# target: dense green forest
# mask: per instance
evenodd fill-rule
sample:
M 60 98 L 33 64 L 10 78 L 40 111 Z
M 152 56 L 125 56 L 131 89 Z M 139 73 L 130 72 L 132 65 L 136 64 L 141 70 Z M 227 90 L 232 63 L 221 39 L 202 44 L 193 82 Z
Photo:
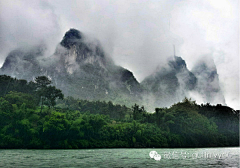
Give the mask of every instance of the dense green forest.
M 111 102 L 90 101 L 75 99 L 71 97 L 64 98 L 64 96 L 60 90 L 51 85 L 51 80 L 44 76 L 37 77 L 33 81 L 19 80 L 2 74 L 0 77 L 0 148 L 33 148 L 37 149 L 60 148 L 68 149 L 91 148 L 107 148 L 130 147 L 210 147 L 233 146 L 239 146 L 239 111 L 226 106 L 218 105 L 203 104 L 199 105 L 189 99 L 185 98 L 182 102 L 175 104 L 168 108 L 156 108 L 154 113 L 149 113 L 142 107 L 136 104 L 130 108 L 123 105 L 116 105 Z

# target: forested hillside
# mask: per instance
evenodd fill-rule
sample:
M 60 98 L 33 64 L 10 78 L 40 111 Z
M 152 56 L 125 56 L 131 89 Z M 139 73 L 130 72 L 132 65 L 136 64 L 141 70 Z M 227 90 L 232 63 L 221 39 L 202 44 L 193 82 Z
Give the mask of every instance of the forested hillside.
M 205 104 L 199 105 L 189 99 L 185 98 L 182 102 L 177 103 L 168 108 L 163 108 L 157 107 L 154 113 L 147 112 L 144 107 L 136 104 L 131 108 L 121 105 L 114 104 L 110 102 L 91 101 L 76 99 L 69 97 L 64 98 L 64 96 L 60 90 L 51 85 L 51 80 L 44 76 L 37 77 L 31 83 L 24 80 L 19 80 L 3 74 L 0 78 L 0 148 L 37 148 L 41 149 L 58 148 L 74 149 L 83 148 L 105 148 L 128 147 L 204 147 L 239 146 L 239 111 L 226 106 Z

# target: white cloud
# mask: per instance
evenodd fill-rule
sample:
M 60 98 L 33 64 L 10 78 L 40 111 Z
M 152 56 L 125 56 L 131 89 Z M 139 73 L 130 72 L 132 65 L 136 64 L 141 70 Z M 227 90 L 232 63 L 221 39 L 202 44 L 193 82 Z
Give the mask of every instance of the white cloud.
M 85 33 L 91 34 L 100 40 L 108 54 L 111 55 L 115 62 L 133 71 L 138 80 L 142 80 L 147 75 L 154 71 L 157 65 L 165 61 L 167 57 L 173 55 L 173 49 L 172 44 L 176 45 L 176 54 L 186 60 L 189 69 L 191 69 L 198 58 L 202 55 L 208 54 L 212 55 L 217 67 L 221 84 L 226 98 L 226 102 L 233 107 L 240 109 L 239 103 L 239 57 L 238 53 L 239 45 L 239 36 L 238 32 L 239 26 L 238 0 L 150 0 L 146 1 L 140 0 L 134 0 L 130 1 L 126 0 L 117 1 L 103 0 L 80 0 L 76 1 L 72 0 L 67 1 L 63 0 L 54 1 L 48 0 L 0 0 L 0 46 L 4 49 L 0 51 L 0 64 L 3 62 L 8 52 L 19 45 L 31 45 L 38 42 L 39 39 L 49 42 L 53 50 L 64 34 L 69 28 L 73 27 Z

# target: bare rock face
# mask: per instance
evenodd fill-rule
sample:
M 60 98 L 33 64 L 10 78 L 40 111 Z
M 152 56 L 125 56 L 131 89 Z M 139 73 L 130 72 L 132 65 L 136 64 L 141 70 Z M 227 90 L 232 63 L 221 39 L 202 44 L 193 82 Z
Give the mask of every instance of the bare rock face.
M 80 63 L 84 61 L 87 62 L 94 63 L 100 63 L 105 64 L 106 59 L 104 53 L 104 52 L 100 44 L 97 40 L 93 41 L 88 41 L 90 40 L 86 37 L 79 31 L 75 29 L 70 29 L 65 35 L 60 43 L 62 46 L 68 50 L 69 54 L 73 56 L 75 61 L 78 63 Z

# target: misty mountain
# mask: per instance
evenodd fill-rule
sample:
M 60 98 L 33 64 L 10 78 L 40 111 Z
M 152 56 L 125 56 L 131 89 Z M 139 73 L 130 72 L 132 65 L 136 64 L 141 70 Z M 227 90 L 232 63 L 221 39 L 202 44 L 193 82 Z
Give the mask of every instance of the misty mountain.
M 56 47 L 55 52 L 51 55 L 47 55 L 47 47 L 43 44 L 33 47 L 16 49 L 9 53 L 0 71 L 0 74 L 5 74 L 14 77 L 29 80 L 33 80 L 35 77 L 43 75 L 48 76 L 52 81 L 53 85 L 62 90 L 65 96 L 72 96 L 76 98 L 91 100 L 113 101 L 115 103 L 124 104 L 130 106 L 136 103 L 145 105 L 145 107 L 151 110 L 156 107 L 166 107 L 182 100 L 186 97 L 191 97 L 190 93 L 195 93 L 207 98 L 206 101 L 211 102 L 217 102 L 221 96 L 221 103 L 224 98 L 220 90 L 217 72 L 214 63 L 210 66 L 202 62 L 197 65 L 191 73 L 188 69 L 186 63 L 181 57 L 175 56 L 169 59 L 166 65 L 158 67 L 154 73 L 146 78 L 140 83 L 137 81 L 132 72 L 120 66 L 116 66 L 111 58 L 104 52 L 103 48 L 98 40 L 88 37 L 83 33 L 75 29 L 71 29 L 65 33 L 61 42 Z
M 180 57 L 174 56 L 173 58 L 169 59 L 168 63 L 164 66 L 158 67 L 156 71 L 151 75 L 144 79 L 141 83 L 142 86 L 147 89 L 148 93 L 152 94 L 148 95 L 149 103 L 152 103 L 155 107 L 168 106 L 172 105 L 173 103 L 178 102 L 182 100 L 186 97 L 188 96 L 188 91 L 195 89 L 197 83 L 197 79 L 193 73 L 188 70 L 185 61 Z
M 130 71 L 114 64 L 112 60 L 105 55 L 103 49 L 98 41 L 87 37 L 82 33 L 75 29 L 70 29 L 65 35 L 62 40 L 56 48 L 54 54 L 50 56 L 46 56 L 45 53 L 46 48 L 39 46 L 33 47 L 27 50 L 21 49 L 17 49 L 9 53 L 1 69 L 1 74 L 6 74 L 15 77 L 30 80 L 37 76 L 44 75 L 52 79 L 53 84 L 60 89 L 61 89 L 66 96 L 72 96 L 78 98 L 92 100 L 111 100 L 120 103 L 135 102 L 137 97 L 139 100 L 139 95 L 142 91 L 140 84 L 138 83 L 136 79 Z
M 10 52 L 7 57 L 0 71 L 2 73 L 7 74 L 11 76 L 23 79 L 32 80 L 36 75 L 40 74 L 41 70 L 41 67 L 39 63 L 39 58 L 43 57 L 44 54 L 46 50 L 46 47 L 43 45 L 38 45 L 40 46 L 36 46 L 29 49 L 24 49 L 22 48 L 16 49 Z
M 225 101 L 225 99 L 222 92 L 219 84 L 219 80 L 217 70 L 213 60 L 208 57 L 204 57 L 203 59 L 199 60 L 192 70 L 192 71 L 197 78 L 198 78 L 196 90 L 199 94 L 204 102 L 210 102 L 214 104 L 226 104 Z

